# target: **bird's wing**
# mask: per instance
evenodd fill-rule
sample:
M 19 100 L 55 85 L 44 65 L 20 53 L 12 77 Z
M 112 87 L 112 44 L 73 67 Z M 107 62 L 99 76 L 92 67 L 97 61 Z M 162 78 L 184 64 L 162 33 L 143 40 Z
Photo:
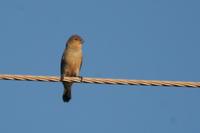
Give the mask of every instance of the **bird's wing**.
M 61 60 L 60 71 L 62 77 L 64 73 L 64 63 L 65 65 L 64 59 L 64 55 L 63 53 Z
M 83 61 L 83 57 L 81 57 L 81 59 L 80 70 L 81 70 L 82 65 Z

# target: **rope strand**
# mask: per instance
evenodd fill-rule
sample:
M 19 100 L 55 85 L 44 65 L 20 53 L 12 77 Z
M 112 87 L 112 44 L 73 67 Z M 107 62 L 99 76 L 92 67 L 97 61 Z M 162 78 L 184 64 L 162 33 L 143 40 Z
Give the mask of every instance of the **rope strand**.
M 136 80 L 118 79 L 100 78 L 79 77 L 65 77 L 65 78 L 61 80 L 61 78 L 57 76 L 42 76 L 24 75 L 14 75 L 0 74 L 0 80 L 16 80 L 29 81 L 33 81 L 52 82 L 60 82 L 64 81 L 67 82 L 86 83 L 105 84 L 124 85 L 133 85 L 152 86 L 159 86 L 178 87 L 185 87 L 196 88 L 200 88 L 200 82 L 192 82 L 174 81 L 168 81 L 150 80 Z

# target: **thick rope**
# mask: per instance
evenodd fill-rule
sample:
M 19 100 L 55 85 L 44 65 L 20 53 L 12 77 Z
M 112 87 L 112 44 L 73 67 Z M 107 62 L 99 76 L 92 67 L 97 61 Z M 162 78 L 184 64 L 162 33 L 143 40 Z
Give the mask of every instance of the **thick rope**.
M 135 80 L 117 79 L 99 78 L 78 77 L 66 77 L 63 79 L 59 78 L 61 77 L 53 76 L 41 76 L 23 75 L 7 75 L 3 74 L 2 76 L 0 73 L 0 80 L 19 80 L 34 81 L 59 82 L 65 81 L 66 82 L 86 83 L 106 84 L 123 85 L 134 85 L 151 86 L 160 86 L 177 87 L 185 87 L 200 88 L 200 82 L 192 82 L 174 81 L 168 81 L 150 80 Z

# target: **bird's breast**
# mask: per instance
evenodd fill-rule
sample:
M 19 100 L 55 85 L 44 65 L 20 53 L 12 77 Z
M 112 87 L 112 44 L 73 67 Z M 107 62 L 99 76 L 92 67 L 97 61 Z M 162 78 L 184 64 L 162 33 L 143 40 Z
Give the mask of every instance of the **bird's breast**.
M 82 51 L 80 50 L 69 50 L 66 52 L 65 59 L 67 66 L 67 71 L 71 73 L 74 73 L 71 75 L 74 75 L 75 72 L 75 75 L 79 75 L 79 73 L 78 73 L 81 65 L 82 59 Z

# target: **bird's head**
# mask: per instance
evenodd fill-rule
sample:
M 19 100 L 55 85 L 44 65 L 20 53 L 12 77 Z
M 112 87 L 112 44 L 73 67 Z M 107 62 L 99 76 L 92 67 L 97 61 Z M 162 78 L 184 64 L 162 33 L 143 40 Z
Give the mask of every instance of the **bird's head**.
M 82 38 L 78 35 L 72 35 L 68 40 L 66 44 L 66 46 L 73 48 L 81 48 L 84 42 Z

